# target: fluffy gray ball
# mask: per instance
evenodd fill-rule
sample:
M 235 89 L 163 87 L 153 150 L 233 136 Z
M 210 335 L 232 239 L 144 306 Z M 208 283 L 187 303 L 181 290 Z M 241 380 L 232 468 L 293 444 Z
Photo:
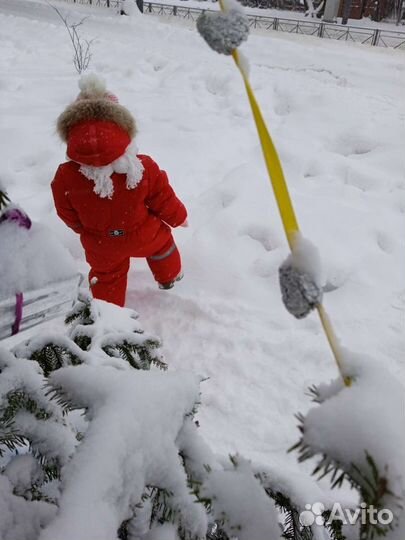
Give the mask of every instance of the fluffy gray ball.
M 249 24 L 248 20 L 243 13 L 232 9 L 225 13 L 220 12 L 214 13 L 203 12 L 197 20 L 197 29 L 201 35 L 212 49 L 221 54 L 231 55 L 234 50 L 238 48 L 240 44 L 248 38 L 249 30 Z
M 303 318 L 309 314 L 322 300 L 322 291 L 314 281 L 310 275 L 297 269 L 287 262 L 279 268 L 279 279 L 283 302 L 287 310 L 295 317 L 299 319 Z

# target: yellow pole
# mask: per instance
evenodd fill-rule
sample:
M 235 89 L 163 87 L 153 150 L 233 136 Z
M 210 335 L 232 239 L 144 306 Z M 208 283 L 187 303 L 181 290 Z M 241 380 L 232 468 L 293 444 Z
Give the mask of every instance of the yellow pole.
M 280 160 L 276 149 L 265 122 L 252 88 L 247 74 L 242 64 L 237 50 L 235 49 L 232 53 L 233 58 L 242 76 L 256 125 L 261 146 L 269 177 L 275 196 L 284 228 L 291 251 L 294 251 L 294 243 L 296 235 L 299 231 L 299 227 Z M 344 369 L 341 349 L 330 320 L 322 304 L 318 304 L 316 307 L 320 320 L 340 374 L 346 386 L 351 386 L 351 380 L 349 376 L 344 375 Z M 223 0 L 219 0 L 221 10 L 224 10 Z

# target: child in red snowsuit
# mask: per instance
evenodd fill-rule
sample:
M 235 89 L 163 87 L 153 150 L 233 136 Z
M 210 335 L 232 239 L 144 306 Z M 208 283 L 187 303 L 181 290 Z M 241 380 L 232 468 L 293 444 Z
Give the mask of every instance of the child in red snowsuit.
M 90 267 L 89 280 L 93 296 L 121 306 L 125 304 L 125 298 L 130 257 L 145 257 L 150 268 L 160 288 L 170 288 L 182 277 L 180 256 L 170 229 L 179 226 L 187 226 L 187 211 L 170 186 L 167 175 L 149 156 L 138 154 L 132 140 L 136 133 L 135 122 L 129 111 L 118 103 L 117 98 L 106 91 L 104 84 L 93 76 L 81 78 L 79 96 L 59 117 L 57 123 L 58 133 L 67 145 L 67 162 L 59 166 L 52 184 L 52 190 L 57 213 L 67 226 L 79 234 Z

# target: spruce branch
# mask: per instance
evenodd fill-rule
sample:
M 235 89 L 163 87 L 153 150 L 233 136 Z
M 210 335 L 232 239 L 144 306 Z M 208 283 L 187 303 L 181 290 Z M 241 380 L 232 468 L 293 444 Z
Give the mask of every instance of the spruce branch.
M 138 343 L 134 341 L 132 342 L 126 339 L 105 345 L 102 349 L 107 355 L 114 357 L 119 356 L 129 363 L 134 369 L 143 370 L 149 370 L 152 364 L 162 370 L 166 370 L 167 366 L 153 351 L 159 348 L 161 345 L 160 341 L 154 338 L 147 338 L 144 342 Z
M 56 403 L 61 408 L 64 415 L 65 415 L 72 411 L 77 410 L 83 409 L 83 405 L 75 404 L 68 394 L 65 391 L 62 387 L 48 384 L 45 394 L 48 398 Z
M 13 428 L 11 423 L 3 423 L 0 419 L 0 457 L 2 457 L 6 450 L 11 451 L 17 451 L 18 448 L 25 446 L 27 442 L 25 438 Z
M 201 405 L 201 401 L 199 398 L 194 404 L 192 410 L 184 416 L 187 418 L 195 419 L 194 418 L 197 414 Z M 197 427 L 199 426 L 198 422 L 196 422 Z M 166 367 L 165 369 L 167 369 Z
M 67 315 L 65 319 L 65 324 L 70 325 L 75 322 L 77 324 L 86 325 L 90 325 L 94 323 L 94 319 L 91 312 L 91 298 L 83 295 L 84 296 L 79 296 L 78 300 L 71 310 Z
M 151 525 L 155 523 L 174 523 L 177 513 L 170 505 L 170 497 L 174 494 L 166 489 L 159 488 L 154 486 L 149 486 L 149 498 L 152 504 L 151 521 Z
M 0 189 L 0 211 L 7 206 L 10 202 L 10 200 L 5 191 L 1 191 Z
M 28 492 L 28 496 L 24 497 L 29 500 L 45 502 L 56 506 L 58 502 L 54 499 L 44 494 L 41 489 L 42 485 L 35 483 L 30 488 Z M 56 477 L 48 477 L 45 482 L 52 480 L 58 478 Z
M 209 526 L 206 538 L 206 540 L 230 540 L 229 537 L 223 529 L 221 529 L 220 525 L 217 521 Z
M 71 337 L 73 336 L 74 343 L 84 351 L 88 351 L 90 349 L 92 342 L 92 331 L 86 327 L 92 327 L 95 322 L 91 308 L 92 299 L 88 296 L 80 295 L 78 301 L 67 315 L 65 319 L 65 324 L 73 327 L 75 329 L 74 333 L 71 329 Z
M 346 536 L 342 533 L 343 525 L 342 521 L 338 520 L 334 520 L 330 521 L 331 513 L 332 511 L 328 510 L 324 512 L 323 511 L 322 516 L 325 524 L 325 528 L 326 528 L 332 540 L 347 540 Z
M 60 479 L 61 470 L 61 466 L 60 461 L 58 457 L 49 457 L 42 454 L 35 448 L 30 444 L 29 449 L 30 454 L 35 458 L 41 467 L 44 475 L 44 483 L 49 481 L 56 480 Z M 41 500 L 45 500 L 42 496 Z
M 47 377 L 54 371 L 66 365 L 78 365 L 82 363 L 78 356 L 71 351 L 67 345 L 63 346 L 55 344 L 50 341 L 41 348 L 36 350 L 31 354 L 30 359 L 36 361 L 41 367 L 44 373 L 45 377 Z
M 254 475 L 259 481 L 266 493 L 274 502 L 276 506 L 284 516 L 283 531 L 282 537 L 288 540 L 312 540 L 313 535 L 310 527 L 303 526 L 300 522 L 300 514 L 302 509 L 293 503 L 290 497 L 287 496 L 278 489 L 274 489 L 271 485 L 271 480 L 267 473 L 259 472 Z
M 144 509 L 145 504 L 149 504 L 150 508 L 149 529 L 157 525 L 161 525 L 167 523 L 173 524 L 177 529 L 179 540 L 204 540 L 199 536 L 195 536 L 183 523 L 182 509 L 177 507 L 173 507 L 173 502 L 174 494 L 171 490 L 157 486 L 149 485 L 145 489 L 140 502 L 135 506 L 133 519 L 137 519 L 137 511 Z M 128 522 L 123 524 L 120 530 L 124 540 L 126 539 L 125 534 L 128 530 Z M 225 540 L 225 537 L 221 538 L 221 540 Z
M 307 391 L 307 395 L 311 398 L 311 400 L 315 403 L 321 404 L 322 402 L 321 396 L 318 387 L 315 385 L 313 385 L 309 387 Z
M 117 533 L 117 538 L 120 540 L 130 540 L 129 531 L 128 532 L 128 527 L 130 520 L 125 520 L 120 526 Z
M 88 351 L 91 345 L 92 341 L 91 337 L 87 335 L 78 333 L 74 338 L 74 343 L 84 351 Z
M 284 515 L 283 534 L 281 536 L 287 540 L 312 540 L 313 537 L 312 532 L 310 527 L 302 526 L 300 522 L 300 509 L 295 506 L 292 502 L 291 499 L 279 491 L 275 491 L 270 488 L 266 488 L 265 490 L 267 494 L 275 503 Z
M 60 478 L 61 470 L 60 462 L 56 459 L 42 459 L 40 460 L 42 467 L 42 468 L 48 481 L 61 479 Z
M 38 403 L 27 393 L 24 388 L 10 391 L 5 397 L 6 405 L 0 418 L 0 423 L 12 425 L 18 412 L 23 411 L 33 414 L 38 420 L 47 420 L 53 415 L 38 405 Z
M 318 480 L 329 477 L 332 489 L 342 487 L 345 481 L 358 492 L 362 500 L 367 506 L 382 510 L 385 506 L 384 498 L 388 496 L 396 501 L 397 510 L 402 510 L 402 500 L 390 491 L 388 483 L 387 466 L 384 471 L 380 471 L 374 459 L 365 449 L 365 462 L 361 465 L 352 462 L 344 463 L 327 454 L 322 454 L 315 467 L 312 474 L 317 476 Z M 394 522 L 383 526 L 377 523 L 366 522 L 361 524 L 360 531 L 360 540 L 372 540 L 377 537 L 384 536 L 396 526 L 396 519 Z M 317 456 L 317 451 L 307 444 L 303 437 L 288 451 L 299 451 L 298 461 L 303 462 Z M 296 415 L 300 422 L 299 430 L 304 434 L 304 422 L 305 418 L 301 415 Z
M 38 421 L 47 421 L 52 418 L 52 414 L 43 408 L 23 388 L 15 390 L 9 392 L 5 397 L 6 406 L 2 409 L 0 419 L 0 456 L 3 455 L 5 449 L 18 451 L 18 447 L 23 447 L 29 444 L 30 453 L 35 457 L 40 464 L 46 476 L 49 480 L 59 478 L 60 472 L 60 464 L 58 458 L 54 457 L 50 458 L 44 455 L 35 448 L 35 439 L 31 440 L 31 436 L 21 432 L 15 428 L 15 421 L 16 415 L 20 412 L 27 412 L 33 415 Z

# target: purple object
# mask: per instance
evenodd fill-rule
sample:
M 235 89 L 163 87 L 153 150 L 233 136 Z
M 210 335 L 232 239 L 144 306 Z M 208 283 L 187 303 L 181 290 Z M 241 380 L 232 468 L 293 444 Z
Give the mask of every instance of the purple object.
M 12 335 L 16 335 L 19 331 L 23 313 L 23 293 L 17 293 L 16 295 L 15 316 L 15 320 L 13 325 L 12 326 Z
M 5 210 L 0 216 L 0 224 L 4 222 L 14 222 L 18 226 L 26 229 L 30 229 L 32 225 L 31 221 L 27 214 L 23 211 L 16 207 L 12 207 Z M 24 303 L 23 293 L 16 293 L 15 316 L 15 320 L 12 326 L 12 336 L 19 332 L 23 314 L 23 301 Z
M 6 222 L 14 222 L 18 226 L 26 229 L 30 229 L 32 225 L 31 221 L 27 214 L 23 211 L 16 207 L 8 207 L 0 216 L 0 224 Z M 23 293 L 16 293 L 15 315 L 15 319 L 12 328 L 12 335 L 15 335 L 19 332 L 23 314 L 23 301 L 24 303 Z
M 0 217 L 0 223 L 5 222 L 15 222 L 19 226 L 27 229 L 31 228 L 32 223 L 30 219 L 26 213 L 18 208 L 14 207 L 15 208 L 6 209 Z

